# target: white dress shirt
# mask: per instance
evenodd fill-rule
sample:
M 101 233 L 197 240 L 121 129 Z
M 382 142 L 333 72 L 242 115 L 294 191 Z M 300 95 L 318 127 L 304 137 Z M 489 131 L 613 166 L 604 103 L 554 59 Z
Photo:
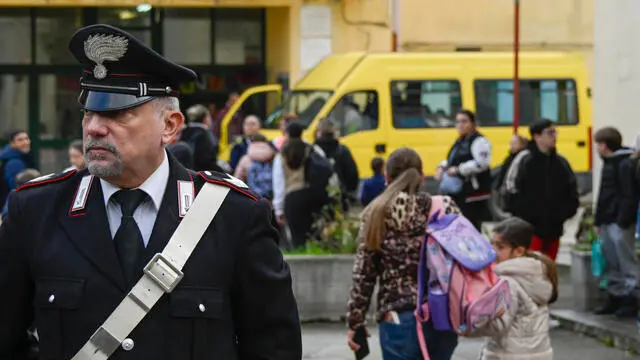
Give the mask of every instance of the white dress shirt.
M 140 230 L 145 247 L 148 244 L 165 191 L 169 177 L 170 170 L 169 168 L 168 157 L 165 152 L 163 163 L 137 188 L 144 191 L 148 196 L 146 200 L 136 208 L 133 216 Z M 120 205 L 113 199 L 111 198 L 120 188 L 102 179 L 100 179 L 111 235 L 113 239 L 120 225 L 122 214 Z
M 272 172 L 272 178 L 273 198 L 272 202 L 274 210 L 276 216 L 280 216 L 284 215 L 284 203 L 286 188 L 285 184 L 284 171 L 281 154 L 277 154 L 273 161 Z

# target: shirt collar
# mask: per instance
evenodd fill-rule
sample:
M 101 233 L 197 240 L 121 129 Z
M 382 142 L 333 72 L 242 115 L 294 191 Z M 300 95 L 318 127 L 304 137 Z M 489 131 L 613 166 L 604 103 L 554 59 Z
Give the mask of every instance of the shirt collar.
M 163 161 L 160 165 L 138 188 L 142 190 L 153 200 L 156 210 L 160 208 L 163 196 L 165 192 L 170 173 L 168 158 L 167 154 L 165 152 Z M 100 179 L 105 206 L 106 207 L 112 195 L 120 189 L 120 188 L 102 179 Z

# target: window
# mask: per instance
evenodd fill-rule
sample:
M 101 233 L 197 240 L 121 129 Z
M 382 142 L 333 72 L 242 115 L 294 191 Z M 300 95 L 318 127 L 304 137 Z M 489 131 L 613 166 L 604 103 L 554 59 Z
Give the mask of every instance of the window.
M 211 26 L 211 12 L 206 9 L 165 8 L 164 10 L 165 14 L 163 25 L 163 46 L 164 56 L 177 63 L 186 64 L 211 64 L 211 58 L 212 41 Z
M 520 87 L 519 121 L 521 125 L 528 125 L 540 118 L 546 118 L 559 124 L 578 124 L 578 110 L 575 80 L 555 79 L 520 79 Z M 479 125 L 484 126 L 504 126 L 513 124 L 513 80 L 475 80 L 476 113 Z
M 297 114 L 297 121 L 306 127 L 310 124 L 323 107 L 332 94 L 332 91 L 320 90 L 297 90 L 292 92 L 286 101 L 282 113 L 284 115 L 292 113 Z
M 126 31 L 139 40 L 148 45 L 151 46 L 151 32 L 149 29 L 151 25 L 151 15 L 153 11 L 139 12 L 136 8 L 100 7 L 98 10 L 98 23 L 102 23 L 107 24 L 121 28 Z
M 31 30 L 29 9 L 24 8 L 20 9 L 12 8 L 0 8 L 0 64 L 30 64 L 32 55 L 31 52 Z
M 276 109 L 278 101 L 278 92 L 274 91 L 262 92 L 255 93 L 246 98 L 233 116 L 231 121 L 229 122 L 227 130 L 229 135 L 229 143 L 233 143 L 238 136 L 242 136 L 244 119 L 250 115 L 256 115 L 260 121 L 263 128 L 270 129 L 276 129 L 278 125 L 273 123 L 265 125 L 265 121 L 269 115 L 273 113 Z
M 69 40 L 78 28 L 82 27 L 82 21 L 81 10 L 78 8 L 37 8 L 36 29 L 36 60 L 37 64 L 76 64 L 76 61 L 68 48 L 68 44 Z
M 117 7 L 100 7 L 98 10 L 98 22 L 103 23 L 122 28 L 141 27 L 149 27 L 151 24 L 151 11 L 140 12 L 134 7 L 130 8 L 126 7 L 125 8 Z
M 408 80 L 404 81 L 391 81 L 391 97 L 393 124 L 395 128 L 449 128 L 455 126 L 455 113 L 462 107 L 462 102 L 459 82 L 454 80 Z
M 263 9 L 216 9 L 215 14 L 215 24 L 214 28 L 215 44 L 215 64 L 220 65 L 236 65 L 255 64 L 262 63 L 263 41 Z
M 346 136 L 358 132 L 376 129 L 378 126 L 378 114 L 379 110 L 378 101 L 378 94 L 374 91 L 357 91 L 346 94 L 336 103 L 334 107 L 327 116 L 327 119 L 333 123 L 341 136 Z
M 76 139 L 82 137 L 82 117 L 77 100 L 79 91 L 78 77 L 74 75 L 52 75 L 43 75 L 39 77 L 40 107 L 40 138 L 44 140 L 59 139 Z
M 27 76 L 16 74 L 0 74 L 0 120 L 0 137 L 4 140 L 5 133 L 11 129 L 22 129 L 27 130 L 28 126 L 28 80 Z

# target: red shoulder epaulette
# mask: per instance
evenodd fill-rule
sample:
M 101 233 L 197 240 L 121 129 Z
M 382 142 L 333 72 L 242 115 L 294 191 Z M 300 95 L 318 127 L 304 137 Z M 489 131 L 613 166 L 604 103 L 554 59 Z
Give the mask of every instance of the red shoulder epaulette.
M 29 181 L 18 187 L 17 186 L 16 192 L 29 188 L 41 186 L 47 184 L 60 182 L 70 178 L 74 174 L 78 171 L 76 169 L 72 169 L 72 170 L 58 174 L 54 173 L 39 177 Z
M 197 173 L 207 182 L 224 186 L 228 187 L 235 191 L 244 195 L 254 200 L 255 201 L 259 201 L 259 196 L 250 190 L 249 186 L 247 185 L 241 180 L 228 174 L 212 171 L 201 171 Z

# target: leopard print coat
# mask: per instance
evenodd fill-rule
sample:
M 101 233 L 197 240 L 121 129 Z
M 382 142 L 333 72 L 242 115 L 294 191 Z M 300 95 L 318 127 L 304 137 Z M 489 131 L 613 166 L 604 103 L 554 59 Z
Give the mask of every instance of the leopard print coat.
M 353 270 L 353 281 L 348 304 L 348 325 L 352 330 L 365 324 L 365 318 L 376 282 L 378 282 L 377 307 L 376 319 L 378 323 L 388 311 L 394 310 L 399 312 L 412 310 L 416 308 L 417 286 L 417 272 L 421 244 L 424 239 L 431 202 L 430 196 L 426 193 L 420 193 L 412 195 L 401 193 L 392 200 L 388 207 L 385 221 L 386 231 L 381 243 L 381 250 L 375 251 L 367 249 L 364 242 L 364 227 L 368 217 L 365 211 L 361 219 L 356 258 Z M 450 197 L 443 197 L 444 208 L 446 213 L 460 213 L 459 209 Z

